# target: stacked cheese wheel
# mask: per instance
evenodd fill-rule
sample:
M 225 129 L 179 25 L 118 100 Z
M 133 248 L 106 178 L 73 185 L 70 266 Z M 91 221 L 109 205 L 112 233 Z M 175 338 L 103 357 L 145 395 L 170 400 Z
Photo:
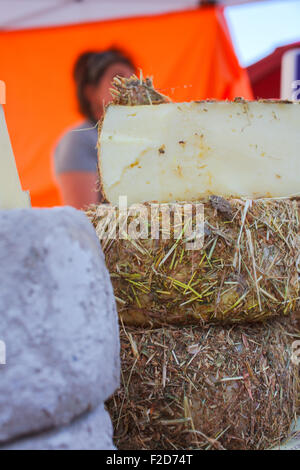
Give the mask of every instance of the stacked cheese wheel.
M 299 304 L 299 219 L 297 196 L 300 192 L 300 162 L 299 155 L 300 133 L 300 103 L 277 102 L 246 102 L 241 99 L 231 102 L 208 101 L 187 103 L 171 103 L 153 89 L 151 80 L 115 79 L 115 102 L 107 108 L 99 133 L 99 165 L 103 190 L 110 205 L 91 208 L 87 211 L 101 240 L 112 281 L 123 331 L 121 336 L 124 387 L 109 405 L 116 422 L 117 444 L 124 448 L 131 442 L 142 448 L 189 448 L 200 447 L 260 449 L 275 445 L 288 434 L 296 410 L 298 370 L 291 362 L 290 343 L 294 341 L 293 318 Z M 188 208 L 190 212 L 188 237 L 186 219 L 177 217 Z M 162 222 L 165 211 L 169 215 L 169 234 Z M 282 352 L 280 360 L 274 353 L 274 343 Z M 284 407 L 278 396 L 289 396 Z M 124 210 L 124 200 L 131 210 Z

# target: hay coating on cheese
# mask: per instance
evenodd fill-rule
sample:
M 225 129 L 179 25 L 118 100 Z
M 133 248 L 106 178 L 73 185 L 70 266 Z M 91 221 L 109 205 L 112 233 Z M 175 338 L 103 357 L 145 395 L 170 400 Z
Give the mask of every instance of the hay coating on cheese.
M 205 222 L 204 226 L 205 234 L 203 248 L 195 250 L 187 250 L 185 238 L 163 240 L 160 232 L 160 239 L 102 239 L 101 241 L 114 289 L 120 318 L 127 325 L 159 326 L 169 324 L 178 325 L 214 323 L 234 323 L 264 321 L 270 317 L 287 316 L 299 307 L 299 248 L 300 244 L 298 211 L 297 202 L 287 199 L 262 199 L 253 201 L 238 199 L 210 198 L 203 201 Z M 87 214 L 97 230 L 99 220 L 96 207 L 89 209 Z M 152 204 L 144 204 L 149 214 Z
M 121 346 L 122 380 L 121 387 L 109 401 L 108 406 L 114 428 L 115 444 L 118 449 L 154 450 L 199 449 L 270 449 L 289 436 L 290 428 L 295 416 L 299 386 L 299 372 L 297 367 L 291 363 L 291 344 L 295 339 L 290 322 L 276 320 L 267 326 L 258 324 L 247 326 L 243 325 L 224 328 L 217 326 L 201 328 L 195 327 L 171 327 L 152 330 L 121 326 Z

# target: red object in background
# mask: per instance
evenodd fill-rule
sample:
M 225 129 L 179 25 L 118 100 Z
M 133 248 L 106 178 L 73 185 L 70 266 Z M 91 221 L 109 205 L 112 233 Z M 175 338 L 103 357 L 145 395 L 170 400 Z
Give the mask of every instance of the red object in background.
M 253 64 L 247 68 L 253 91 L 255 99 L 265 98 L 266 99 L 276 99 L 280 98 L 281 87 L 281 63 L 284 53 L 292 49 L 300 47 L 300 42 L 296 42 L 288 45 L 277 48 L 273 53 Z
M 130 54 L 138 67 L 142 68 L 144 75 L 153 75 L 155 86 L 175 101 L 186 101 L 209 98 L 223 99 L 243 96 L 251 100 L 252 94 L 247 72 L 241 68 L 236 57 L 225 21 L 222 8 L 209 7 L 177 13 L 58 27 L 18 31 L 0 32 L 0 79 L 5 80 L 7 87 L 7 102 L 5 113 L 23 189 L 30 190 L 31 199 L 33 206 L 50 206 L 60 204 L 60 198 L 53 176 L 51 154 L 55 142 L 66 127 L 78 122 L 80 116 L 77 110 L 72 73 L 73 64 L 79 54 L 86 50 L 99 50 L 113 46 L 121 47 Z

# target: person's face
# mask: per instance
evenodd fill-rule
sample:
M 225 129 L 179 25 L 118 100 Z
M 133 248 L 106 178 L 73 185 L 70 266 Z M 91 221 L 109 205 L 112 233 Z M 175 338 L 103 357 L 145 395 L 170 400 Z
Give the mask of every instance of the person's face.
M 123 77 L 128 78 L 135 72 L 129 65 L 121 63 L 115 63 L 108 67 L 101 80 L 97 85 L 88 85 L 86 89 L 86 95 L 91 104 L 92 113 L 97 121 L 101 118 L 103 111 L 103 107 L 108 104 L 112 100 L 112 96 L 109 90 L 112 86 L 112 81 L 114 77 L 118 75 Z

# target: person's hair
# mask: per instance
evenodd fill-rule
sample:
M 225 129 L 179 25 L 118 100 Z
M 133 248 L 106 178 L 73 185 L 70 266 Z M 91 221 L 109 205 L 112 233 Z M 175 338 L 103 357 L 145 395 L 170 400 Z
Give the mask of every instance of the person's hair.
M 111 65 L 120 63 L 125 64 L 132 68 L 135 72 L 135 66 L 131 59 L 118 49 L 112 48 L 102 52 L 90 51 L 86 51 L 79 56 L 74 65 L 73 74 L 76 86 L 76 93 L 80 111 L 84 116 L 93 121 L 95 120 L 91 110 L 90 102 L 85 95 L 85 87 L 88 85 L 97 85 L 101 80 L 107 70 Z

